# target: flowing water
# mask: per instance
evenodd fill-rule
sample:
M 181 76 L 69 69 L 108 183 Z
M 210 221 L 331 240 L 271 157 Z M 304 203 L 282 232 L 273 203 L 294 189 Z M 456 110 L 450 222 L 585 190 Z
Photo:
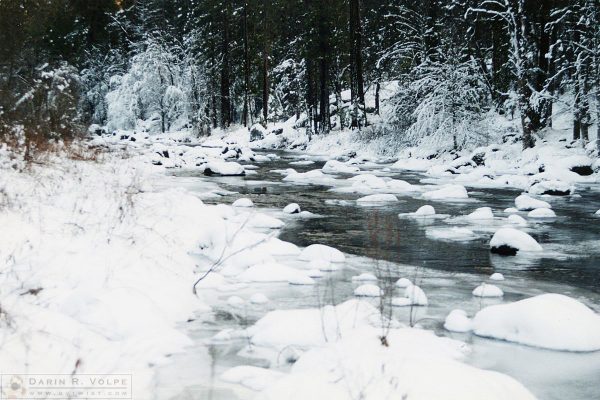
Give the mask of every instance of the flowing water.
M 415 322 L 442 335 L 466 341 L 473 349 L 465 362 L 479 367 L 500 371 L 517 379 L 541 399 L 600 399 L 600 352 L 586 353 L 557 352 L 477 337 L 471 334 L 455 334 L 443 329 L 443 320 L 450 310 L 460 308 L 472 315 L 484 306 L 515 300 L 543 293 L 562 293 L 579 299 L 599 312 L 600 302 L 600 220 L 592 215 L 600 206 L 600 186 L 578 187 L 577 196 L 552 199 L 552 205 L 558 217 L 550 220 L 530 223 L 524 229 L 541 243 L 545 251 L 535 256 L 502 257 L 490 254 L 488 243 L 494 231 L 505 224 L 503 209 L 514 206 L 514 199 L 521 191 L 512 189 L 469 189 L 470 199 L 458 202 L 430 202 L 410 196 L 399 196 L 399 202 L 381 206 L 360 206 L 354 201 L 363 195 L 336 192 L 329 186 L 295 184 L 282 181 L 282 175 L 275 171 L 292 167 L 299 172 L 321 168 L 324 162 L 316 156 L 312 165 L 289 165 L 301 155 L 289 152 L 278 152 L 279 160 L 257 164 L 256 173 L 243 177 L 206 177 L 190 171 L 178 171 L 169 183 L 204 190 L 208 182 L 234 193 L 204 200 L 208 203 L 230 203 L 240 197 L 249 197 L 261 211 L 286 220 L 279 237 L 303 247 L 316 242 L 329 245 L 355 256 L 349 257 L 343 270 L 332 273 L 315 286 L 294 286 L 273 283 L 249 286 L 234 293 L 214 291 L 208 294 L 215 313 L 209 322 L 189 322 L 185 328 L 197 344 L 184 354 L 173 355 L 172 363 L 158 369 L 157 394 L 158 398 L 197 399 L 244 399 L 253 397 L 255 392 L 219 381 L 220 373 L 235 365 L 268 366 L 264 360 L 237 355 L 248 344 L 246 339 L 222 345 L 206 345 L 205 340 L 226 327 L 238 329 L 251 325 L 269 310 L 320 306 L 325 302 L 339 303 L 351 297 L 356 284 L 350 278 L 360 272 L 370 272 L 385 280 L 408 277 L 418 282 L 429 296 L 429 307 L 393 309 L 394 317 L 403 322 Z M 476 299 L 470 293 L 493 272 L 502 272 L 507 280 L 498 284 L 506 292 L 503 299 Z M 241 312 L 233 312 L 225 301 L 233 294 L 246 298 L 258 288 L 272 300 L 267 307 L 247 307 Z M 392 173 L 385 169 L 385 164 L 368 164 L 360 169 L 419 185 L 430 184 L 431 180 L 417 173 Z M 449 218 L 421 220 L 397 216 L 417 210 L 423 204 L 432 204 L 439 214 L 448 214 Z M 460 217 L 482 206 L 491 207 L 498 219 L 485 223 L 471 223 Z M 453 227 L 465 227 L 476 234 L 466 240 L 440 240 L 433 237 Z M 292 201 L 318 216 L 310 219 L 284 215 L 280 210 Z M 290 366 L 283 362 L 278 367 L 284 370 Z M 339 179 L 351 177 L 340 173 Z

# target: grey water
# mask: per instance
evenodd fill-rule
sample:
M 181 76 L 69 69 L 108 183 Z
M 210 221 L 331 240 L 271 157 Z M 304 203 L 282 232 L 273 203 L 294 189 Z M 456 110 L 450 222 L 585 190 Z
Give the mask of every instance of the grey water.
M 600 186 L 579 187 L 576 196 L 550 199 L 558 218 L 545 221 L 531 222 L 524 229 L 540 242 L 545 251 L 539 256 L 503 257 L 489 254 L 488 242 L 494 231 L 506 223 L 500 219 L 483 224 L 470 223 L 460 217 L 479 207 L 490 206 L 496 216 L 505 218 L 504 209 L 512 206 L 520 190 L 469 188 L 470 200 L 458 202 L 428 202 L 412 196 L 399 196 L 400 202 L 374 207 L 358 206 L 354 200 L 363 195 L 335 192 L 329 186 L 286 183 L 276 170 L 293 168 L 300 172 L 321 168 L 325 161 L 314 157 L 315 164 L 301 166 L 288 164 L 301 158 L 293 152 L 277 152 L 280 158 L 269 162 L 256 163 L 256 173 L 242 177 L 205 177 L 193 171 L 177 171 L 173 184 L 198 181 L 215 183 L 225 191 L 223 196 L 205 198 L 206 203 L 230 203 L 241 197 L 249 197 L 261 211 L 286 220 L 278 238 L 303 246 L 315 243 L 327 244 L 350 254 L 344 269 L 330 274 L 314 286 L 295 286 L 274 283 L 250 285 L 233 293 L 214 291 L 208 294 L 214 311 L 211 319 L 201 323 L 189 322 L 185 328 L 196 343 L 188 352 L 173 356 L 170 364 L 158 370 L 157 398 L 192 399 L 251 399 L 255 393 L 247 389 L 220 381 L 218 376 L 227 369 L 237 365 L 269 366 L 264 360 L 242 356 L 239 351 L 249 344 L 242 339 L 225 344 L 207 344 L 206 339 L 223 329 L 240 329 L 252 324 L 270 310 L 321 306 L 325 302 L 339 303 L 351 297 L 355 286 L 350 277 L 362 272 L 376 273 L 383 283 L 405 276 L 417 282 L 428 294 L 430 306 L 413 309 L 396 307 L 390 311 L 397 320 L 432 329 L 438 334 L 467 342 L 473 350 L 464 362 L 475 366 L 505 373 L 520 381 L 540 399 L 600 399 L 600 352 L 586 353 L 557 352 L 477 337 L 471 334 L 450 333 L 443 328 L 444 317 L 453 309 L 460 308 L 472 315 L 485 306 L 550 292 L 565 294 L 577 298 L 598 312 L 600 305 L 600 220 L 592 215 L 600 206 Z M 476 299 L 470 293 L 493 272 L 502 272 L 507 279 L 497 284 L 505 291 L 504 299 Z M 242 311 L 231 310 L 226 301 L 232 294 L 245 298 L 258 290 L 272 299 L 268 306 L 249 306 Z M 476 239 L 465 241 L 435 239 L 426 232 L 455 226 L 466 227 L 476 233 Z M 360 169 L 422 185 L 426 176 L 417 173 L 381 171 L 388 165 L 367 164 Z M 397 216 L 417 210 L 423 204 L 432 204 L 438 213 L 450 215 L 445 219 L 419 220 Z M 318 216 L 314 218 L 289 217 L 279 211 L 292 201 Z M 270 366 L 285 370 L 289 365 Z M 339 174 L 340 179 L 351 176 Z

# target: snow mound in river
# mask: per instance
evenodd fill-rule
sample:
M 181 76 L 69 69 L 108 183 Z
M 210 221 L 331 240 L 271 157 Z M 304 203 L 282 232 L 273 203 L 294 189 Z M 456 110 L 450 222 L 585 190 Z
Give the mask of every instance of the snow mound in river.
M 542 248 L 536 240 L 526 233 L 512 228 L 501 228 L 495 233 L 490 242 L 490 247 L 492 252 L 504 255 L 515 255 L 518 251 L 537 252 L 542 251 Z
M 365 327 L 342 336 L 341 340 L 311 350 L 303 354 L 293 366 L 290 373 L 266 388 L 257 398 L 263 400 L 346 400 L 351 399 L 378 400 L 382 399 L 443 400 L 457 399 L 516 400 L 533 400 L 534 396 L 518 382 L 509 376 L 496 372 L 482 370 L 459 362 L 466 349 L 461 342 L 436 336 L 430 331 L 406 328 L 390 330 L 386 337 L 387 347 L 381 344 L 381 329 Z M 425 354 L 419 349 L 427 349 Z
M 476 335 L 510 341 L 533 346 L 556 350 L 575 351 L 593 351 L 600 350 L 600 316 L 583 304 L 572 298 L 558 294 L 545 294 L 508 304 L 495 305 L 487 307 L 476 314 L 473 320 L 473 328 Z
M 532 198 L 531 196 L 524 194 L 518 196 L 515 200 L 515 204 L 517 209 L 523 211 L 528 211 L 539 208 L 551 208 L 550 204 L 544 201 Z
M 302 252 L 299 257 L 301 260 L 310 261 L 314 261 L 318 260 L 332 262 L 344 262 L 345 258 L 344 254 L 340 251 L 332 247 L 320 244 L 314 244 L 305 248 Z
M 469 197 L 467 191 L 464 186 L 460 185 L 451 184 L 445 185 L 438 189 L 423 193 L 423 198 L 431 200 L 459 199 L 466 199 Z

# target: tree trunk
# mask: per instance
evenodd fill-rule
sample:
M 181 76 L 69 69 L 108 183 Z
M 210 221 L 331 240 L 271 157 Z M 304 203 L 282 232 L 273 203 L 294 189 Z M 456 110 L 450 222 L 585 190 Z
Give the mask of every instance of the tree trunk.
M 262 69 L 262 74 L 263 78 L 262 83 L 263 114 L 263 118 L 265 127 L 267 126 L 268 120 L 269 87 L 268 78 L 268 70 L 269 66 L 268 62 L 269 52 L 269 29 L 268 25 L 269 17 L 268 19 L 269 2 L 266 0 L 263 1 L 264 9 L 264 22 L 263 36 L 264 34 Z
M 228 128 L 231 122 L 230 108 L 231 110 L 230 97 L 229 56 L 229 16 L 230 18 L 229 0 L 226 0 L 226 4 L 223 17 L 222 36 L 222 54 L 221 77 L 221 88 L 220 92 L 221 98 L 221 128 Z
M 380 83 L 381 82 L 377 81 L 375 91 L 375 111 L 378 116 L 380 113 Z
M 365 126 L 367 122 L 366 119 L 363 74 L 362 49 L 362 26 L 360 14 L 360 0 L 350 0 L 349 22 L 351 49 L 351 93 L 353 112 L 352 126 L 360 128 L 361 123 Z
M 244 88 L 243 109 L 243 113 L 242 118 L 244 126 L 248 126 L 248 115 L 249 109 L 248 99 L 249 83 L 250 65 L 249 61 L 248 26 L 247 22 L 248 18 L 247 11 L 248 5 L 247 1 L 244 2 L 243 19 L 243 29 L 244 65 Z

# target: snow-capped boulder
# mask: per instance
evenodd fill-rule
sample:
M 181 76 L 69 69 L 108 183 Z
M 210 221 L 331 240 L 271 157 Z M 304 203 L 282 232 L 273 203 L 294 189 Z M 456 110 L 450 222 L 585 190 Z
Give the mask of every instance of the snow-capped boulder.
M 292 203 L 283 208 L 283 212 L 289 214 L 296 214 L 301 212 L 300 206 L 296 203 Z
M 518 212 L 519 210 L 517 208 L 513 207 L 509 207 L 504 210 L 504 214 L 505 213 L 513 214 Z
M 413 213 L 414 216 L 421 216 L 423 217 L 432 216 L 436 214 L 436 212 L 433 206 L 429 205 L 425 205 L 423 206 L 422 206 Z
M 556 216 L 555 212 L 551 209 L 545 208 L 538 208 L 529 212 L 527 216 L 531 218 L 555 218 Z
M 414 192 L 419 190 L 416 186 L 409 183 L 403 180 L 395 179 L 393 179 L 386 182 L 387 188 L 390 191 L 395 193 L 399 193 Z
M 457 332 L 461 333 L 468 332 L 472 329 L 472 323 L 470 318 L 468 318 L 467 314 L 464 310 L 458 309 L 454 309 L 449 313 L 445 319 L 444 328 L 449 331 L 453 332 Z
M 472 292 L 473 295 L 477 297 L 502 297 L 504 294 L 502 290 L 498 287 L 490 284 L 483 283 L 475 288 Z
M 514 214 L 512 214 L 507 217 L 507 221 L 512 224 L 518 225 L 522 226 L 527 225 L 527 221 L 522 217 L 520 215 Z
M 396 285 L 399 288 L 405 288 L 411 286 L 412 284 L 411 280 L 410 280 L 406 278 L 401 278 L 397 280 Z
M 508 304 L 489 306 L 478 312 L 473 319 L 473 327 L 474 333 L 480 336 L 515 342 L 527 345 L 556 350 L 573 351 L 595 351 L 600 350 L 600 316 L 580 302 L 570 297 L 558 294 L 545 294 Z
M 328 262 L 340 263 L 345 261 L 345 257 L 342 252 L 332 247 L 320 244 L 314 244 L 310 245 L 303 250 L 299 257 L 301 260 L 310 261 L 318 260 Z M 322 270 L 324 268 L 317 268 Z
M 265 304 L 269 302 L 269 300 L 267 296 L 262 293 L 254 293 L 249 299 L 250 303 L 255 304 Z
M 250 142 L 261 140 L 263 140 L 267 132 L 266 131 L 264 127 L 260 124 L 256 123 L 250 128 Z
M 528 190 L 528 192 L 537 195 L 545 195 L 566 196 L 572 194 L 574 190 L 573 186 L 570 184 L 562 181 L 556 180 L 546 180 L 548 181 L 543 181 L 533 184 Z
M 359 204 L 382 203 L 398 202 L 398 198 L 395 195 L 391 194 L 372 194 L 374 195 L 370 195 L 362 197 L 356 200 Z
M 360 282 L 365 281 L 377 281 L 377 277 L 374 275 L 370 273 L 361 273 L 360 275 L 354 276 L 352 277 L 352 281 Z
M 523 194 L 518 196 L 515 200 L 515 204 L 517 209 L 523 211 L 529 211 L 538 208 L 551 208 L 550 204 L 544 201 L 536 199 L 526 194 Z
M 207 175 L 238 176 L 242 176 L 246 174 L 243 166 L 235 162 L 215 161 L 210 161 L 205 165 L 204 174 Z
M 336 173 L 354 173 L 360 171 L 359 167 L 354 166 L 335 160 L 328 160 L 322 168 L 322 171 L 325 173 L 335 174 Z
M 365 284 L 358 286 L 354 291 L 354 295 L 360 297 L 377 297 L 382 296 L 383 292 L 380 287 L 374 284 Z
M 428 301 L 427 297 L 422 289 L 418 286 L 413 284 L 406 287 L 404 293 L 404 297 L 397 297 L 392 299 L 392 306 L 410 306 L 412 305 L 417 306 L 428 306 Z
M 241 297 L 237 296 L 230 296 L 227 301 L 228 305 L 232 306 L 233 307 L 240 307 L 244 305 L 245 303 L 245 302 Z
M 379 177 L 375 175 L 371 174 L 361 174 L 355 176 L 348 179 L 349 182 L 352 182 L 352 188 L 358 191 L 375 190 L 386 189 L 387 185 L 386 181 Z
M 588 157 L 584 155 L 573 155 L 560 160 L 560 166 L 568 168 L 571 171 L 579 175 L 583 176 L 587 176 L 593 174 L 593 160 Z
M 461 185 L 451 184 L 441 186 L 439 189 L 423 193 L 423 198 L 431 200 L 462 199 L 467 199 L 468 195 L 467 191 L 464 186 Z
M 477 209 L 471 213 L 467 215 L 467 218 L 471 220 L 486 220 L 493 219 L 494 217 L 492 210 L 490 207 L 482 207 Z
M 233 207 L 246 208 L 253 207 L 254 205 L 253 201 L 251 199 L 247 198 L 242 198 L 235 200 L 232 204 Z
M 239 220 L 248 227 L 259 228 L 277 229 L 282 227 L 285 225 L 282 221 L 278 219 L 265 214 L 260 213 L 252 214 L 248 217 L 241 215 Z
M 501 228 L 495 233 L 490 242 L 490 252 L 502 255 L 516 255 L 518 251 L 531 252 L 538 252 L 543 250 L 537 241 L 527 233 L 511 228 Z
M 497 281 L 504 281 L 505 278 L 504 277 L 502 273 L 496 272 L 497 273 L 493 273 L 489 278 L 490 280 Z

